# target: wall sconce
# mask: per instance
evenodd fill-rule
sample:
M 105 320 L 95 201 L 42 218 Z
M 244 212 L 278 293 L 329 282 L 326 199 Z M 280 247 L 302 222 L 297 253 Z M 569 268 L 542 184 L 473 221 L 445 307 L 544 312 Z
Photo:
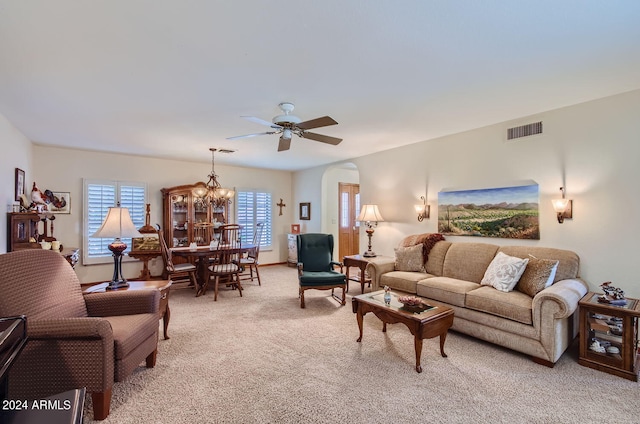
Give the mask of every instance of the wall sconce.
M 561 194 L 561 198 L 552 200 L 553 207 L 557 215 L 558 222 L 563 223 L 564 219 L 572 219 L 572 200 L 566 199 L 565 196 L 565 187 L 560 187 Z
M 418 215 L 418 221 L 421 222 L 426 218 L 429 218 L 430 214 L 430 205 L 426 205 L 426 200 L 424 196 L 419 197 L 423 202 L 423 204 L 418 204 L 414 206 L 415 210 Z

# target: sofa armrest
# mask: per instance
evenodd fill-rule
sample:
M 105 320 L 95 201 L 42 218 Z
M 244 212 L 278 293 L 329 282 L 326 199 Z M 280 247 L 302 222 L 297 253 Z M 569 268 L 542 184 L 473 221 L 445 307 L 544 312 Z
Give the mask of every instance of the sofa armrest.
M 366 271 L 371 279 L 372 283 L 372 291 L 380 290 L 380 279 L 382 274 L 396 270 L 395 269 L 395 258 L 385 257 L 381 258 L 374 258 L 370 259 L 368 265 L 367 263 Z
M 554 315 L 554 318 L 561 319 L 571 316 L 577 309 L 579 300 L 588 292 L 588 285 L 582 280 L 577 278 L 575 279 L 569 279 L 561 280 L 546 288 L 540 292 L 534 297 L 533 302 L 534 316 L 537 316 L 536 312 L 540 309 L 543 302 L 550 301 L 556 302 L 559 307 L 558 313 Z
M 157 314 L 159 309 L 160 295 L 160 291 L 152 289 L 145 290 L 139 290 L 114 291 L 102 293 L 89 293 L 84 295 L 85 300 L 89 316 L 96 317 L 101 317 L 153 313 Z
M 27 333 L 30 340 L 63 339 L 108 339 L 113 344 L 113 337 L 111 325 L 107 320 L 99 318 L 83 317 L 67 318 L 36 320 L 29 320 L 27 324 Z

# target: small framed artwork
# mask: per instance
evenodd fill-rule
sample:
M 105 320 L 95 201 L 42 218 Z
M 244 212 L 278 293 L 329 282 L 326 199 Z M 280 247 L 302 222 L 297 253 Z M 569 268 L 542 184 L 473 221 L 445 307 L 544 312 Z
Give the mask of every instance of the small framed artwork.
M 292 224 L 291 227 L 291 233 L 294 234 L 299 234 L 300 232 L 300 224 Z
M 17 168 L 15 168 L 15 199 L 16 201 L 20 201 L 20 197 L 21 195 L 25 195 L 25 171 L 21 169 Z
M 308 202 L 304 203 L 300 203 L 300 219 L 303 220 L 310 220 L 310 204 L 311 203 Z
M 71 214 L 70 201 L 70 192 L 53 192 L 53 200 L 48 205 L 48 210 L 53 213 L 60 214 Z
M 132 239 L 132 251 L 160 251 L 160 247 L 159 236 L 157 233 L 148 233 L 141 237 Z

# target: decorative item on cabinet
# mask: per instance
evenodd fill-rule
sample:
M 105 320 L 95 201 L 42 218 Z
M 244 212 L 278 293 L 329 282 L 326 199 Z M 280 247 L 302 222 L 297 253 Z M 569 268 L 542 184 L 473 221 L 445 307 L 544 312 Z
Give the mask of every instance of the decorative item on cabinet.
M 138 278 L 141 280 L 148 280 L 152 278 L 152 276 L 148 265 L 149 261 L 157 257 L 161 256 L 160 243 L 157 229 L 150 225 L 150 204 L 146 204 L 146 208 L 145 225 L 138 230 L 142 235 L 142 237 L 132 239 L 132 246 L 131 250 L 128 254 L 128 256 L 139 260 L 143 262 L 143 268 Z
M 41 217 L 35 212 L 11 212 L 7 214 L 7 244 L 6 248 L 7 252 L 24 249 L 37 248 L 41 247 L 38 243 L 38 225 Z
M 169 247 L 189 246 L 193 242 L 202 245 L 208 245 L 211 240 L 204 240 L 208 237 L 202 235 L 201 227 L 213 226 L 214 232 L 219 225 L 228 223 L 229 203 L 225 203 L 221 206 L 216 206 L 195 194 L 194 189 L 199 188 L 206 189 L 207 185 L 203 181 L 189 185 L 184 185 L 161 189 L 163 200 L 163 219 L 164 237 Z

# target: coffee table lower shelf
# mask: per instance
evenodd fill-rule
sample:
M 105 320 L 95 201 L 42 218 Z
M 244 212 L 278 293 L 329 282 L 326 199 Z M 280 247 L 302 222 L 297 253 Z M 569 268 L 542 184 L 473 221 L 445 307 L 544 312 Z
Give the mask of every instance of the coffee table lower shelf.
M 352 310 L 356 314 L 359 330 L 359 337 L 356 342 L 361 342 L 363 334 L 363 317 L 369 312 L 374 313 L 383 323 L 383 332 L 386 332 L 387 324 L 403 323 L 414 337 L 414 343 L 416 363 L 415 368 L 418 373 L 422 373 L 421 358 L 423 340 L 440 336 L 440 352 L 443 357 L 448 357 L 444 351 L 444 346 L 449 328 L 453 325 L 454 313 L 451 308 L 440 304 L 431 303 L 432 307 L 420 312 L 409 311 L 398 300 L 398 295 L 393 292 L 391 301 L 388 305 L 384 303 L 384 291 L 373 292 L 352 297 Z

